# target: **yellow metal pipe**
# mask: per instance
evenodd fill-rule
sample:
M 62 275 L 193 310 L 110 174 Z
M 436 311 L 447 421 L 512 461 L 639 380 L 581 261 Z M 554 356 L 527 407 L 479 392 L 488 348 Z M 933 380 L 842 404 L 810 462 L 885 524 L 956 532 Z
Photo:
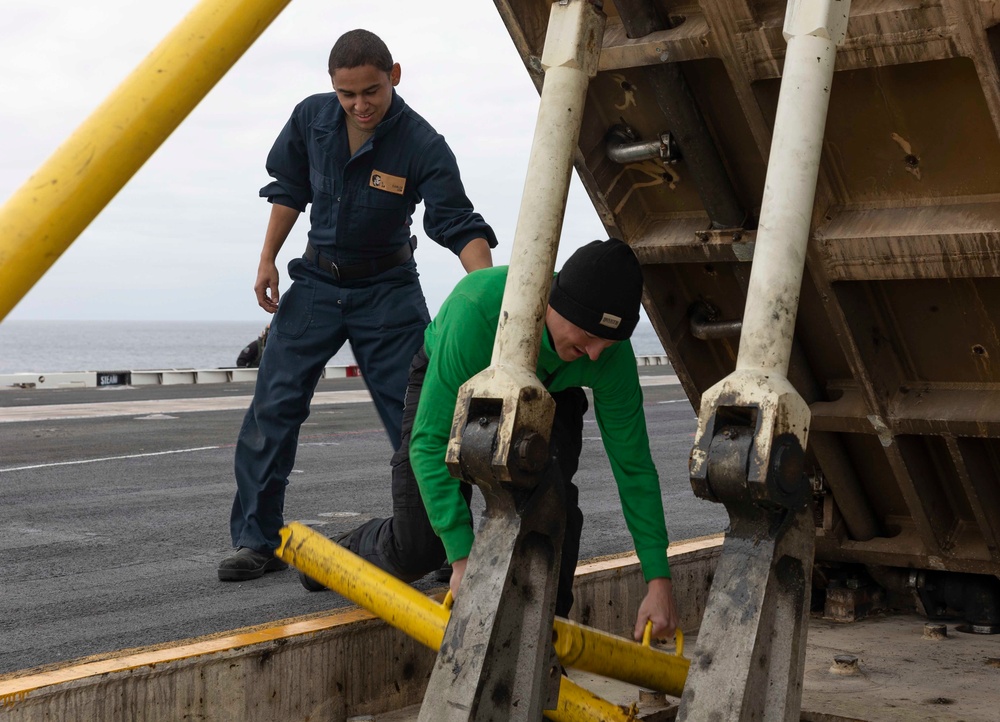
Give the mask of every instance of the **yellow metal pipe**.
M 17 191 L 0 208 L 0 321 L 5 317 L 283 9 L 290 0 L 202 0 Z
M 301 523 L 293 522 L 280 530 L 281 543 L 274 554 L 324 585 L 371 612 L 431 649 L 439 649 L 450 614 L 448 606 L 440 604 Z M 680 696 L 687 673 L 688 660 L 562 619 L 555 619 L 555 650 L 563 664 Z M 562 677 L 558 710 L 546 712 L 546 716 L 557 722 L 624 721 L 634 719 L 634 712 L 609 703 Z M 630 652 L 639 656 L 641 663 L 627 661 Z M 608 656 L 610 663 L 601 660 L 601 655 Z
M 625 709 L 608 701 L 577 685 L 565 676 L 561 676 L 558 704 L 556 711 L 545 711 L 545 716 L 555 722 L 632 722 L 636 719 L 637 709 L 634 703 L 630 708 Z
M 423 645 L 435 650 L 439 649 L 450 614 L 448 610 L 412 587 L 380 569 L 301 523 L 293 522 L 280 530 L 281 541 L 275 555 L 324 585 L 371 612 L 407 634 Z
M 678 655 L 673 655 L 666 652 L 560 618 L 556 618 L 554 624 L 554 647 L 557 655 L 564 666 L 583 670 L 603 676 L 617 679 L 646 688 L 658 690 L 677 697 L 681 696 L 688 672 L 690 661 Z

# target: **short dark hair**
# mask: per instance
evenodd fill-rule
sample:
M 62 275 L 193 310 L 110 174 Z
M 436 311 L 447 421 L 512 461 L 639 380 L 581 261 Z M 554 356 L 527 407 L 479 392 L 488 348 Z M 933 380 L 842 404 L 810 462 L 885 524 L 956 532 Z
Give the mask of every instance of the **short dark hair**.
M 339 68 L 353 68 L 365 65 L 371 65 L 385 72 L 391 72 L 394 63 L 390 51 L 384 42 L 375 34 L 363 29 L 356 29 L 345 33 L 338 39 L 332 49 L 329 57 L 328 68 L 331 75 Z

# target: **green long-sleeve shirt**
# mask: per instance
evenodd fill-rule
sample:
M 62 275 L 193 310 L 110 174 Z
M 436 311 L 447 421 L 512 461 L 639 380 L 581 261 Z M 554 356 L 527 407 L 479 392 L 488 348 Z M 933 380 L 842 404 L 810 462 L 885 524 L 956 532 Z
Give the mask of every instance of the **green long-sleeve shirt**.
M 425 332 L 425 349 L 429 360 L 409 445 L 410 459 L 432 527 L 442 540 L 450 562 L 468 556 L 475 537 L 458 481 L 450 475 L 444 462 L 459 386 L 490 365 L 508 267 L 503 266 L 477 271 L 462 278 Z M 568 363 L 559 359 L 546 332 L 543 336 L 536 372 L 552 393 L 575 386 L 592 388 L 595 414 L 618 488 L 625 519 L 646 579 L 671 576 L 666 551 L 668 543 L 658 476 L 650 452 L 641 391 L 633 349 L 629 341 L 618 342 L 603 352 L 596 362 L 585 356 Z

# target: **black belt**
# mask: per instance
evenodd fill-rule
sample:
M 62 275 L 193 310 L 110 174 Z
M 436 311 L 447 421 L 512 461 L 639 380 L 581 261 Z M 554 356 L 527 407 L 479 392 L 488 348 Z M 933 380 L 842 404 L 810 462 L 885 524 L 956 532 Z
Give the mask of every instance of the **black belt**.
M 349 281 L 358 280 L 374 276 L 402 264 L 411 258 L 416 244 L 416 238 L 412 237 L 408 242 L 392 253 L 369 260 L 344 266 L 339 266 L 323 255 L 309 242 L 304 254 L 305 258 L 333 276 L 337 281 Z

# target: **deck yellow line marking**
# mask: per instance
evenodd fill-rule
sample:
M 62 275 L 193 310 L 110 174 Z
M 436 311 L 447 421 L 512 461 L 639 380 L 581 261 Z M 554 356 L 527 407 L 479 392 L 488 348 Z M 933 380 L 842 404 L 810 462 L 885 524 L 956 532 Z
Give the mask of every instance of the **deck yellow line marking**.
M 110 673 L 119 672 L 191 658 L 289 637 L 311 634 L 375 617 L 366 611 L 358 609 L 349 609 L 339 613 L 314 619 L 291 622 L 253 631 L 204 640 L 196 640 L 189 643 L 157 650 L 134 653 L 112 658 L 88 662 L 0 682 L 0 700 L 21 701 L 31 692 L 50 686 Z

